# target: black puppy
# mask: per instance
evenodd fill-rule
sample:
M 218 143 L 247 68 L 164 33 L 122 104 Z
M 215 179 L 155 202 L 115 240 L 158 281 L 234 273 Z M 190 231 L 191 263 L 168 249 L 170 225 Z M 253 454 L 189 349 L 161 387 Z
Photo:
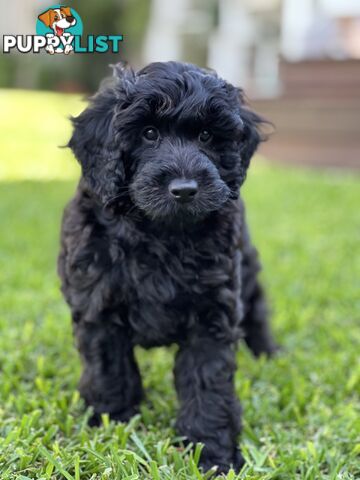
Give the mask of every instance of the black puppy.
M 79 389 L 87 404 L 94 408 L 92 423 L 98 423 L 101 413 L 106 412 L 115 420 L 126 421 L 136 412 L 143 395 L 141 380 L 133 350 L 135 345 L 150 347 L 175 343 L 179 345 L 175 367 L 175 383 L 179 398 L 180 410 L 176 425 L 178 433 L 190 441 L 205 444 L 200 461 L 205 470 L 217 464 L 219 471 L 227 471 L 231 464 L 238 470 L 243 462 L 237 443 L 241 411 L 234 389 L 236 341 L 242 336 L 254 354 L 271 354 L 276 348 L 270 334 L 263 294 L 257 278 L 259 267 L 256 251 L 250 242 L 239 192 L 252 156 L 262 138 L 259 128 L 263 120 L 244 105 L 243 93 L 211 72 L 189 64 L 170 62 L 151 64 L 137 73 L 123 66 L 115 66 L 113 79 L 101 87 L 86 110 L 73 120 L 74 130 L 69 145 L 82 166 L 82 176 L 76 194 L 66 209 L 63 222 L 59 270 L 64 295 L 71 308 L 75 335 L 84 367 Z

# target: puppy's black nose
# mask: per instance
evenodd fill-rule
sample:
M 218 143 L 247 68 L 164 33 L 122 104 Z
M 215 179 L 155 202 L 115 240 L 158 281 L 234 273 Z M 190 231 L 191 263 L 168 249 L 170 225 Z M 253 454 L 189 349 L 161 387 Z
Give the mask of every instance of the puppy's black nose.
M 172 196 L 180 203 L 186 203 L 192 201 L 195 197 L 198 191 L 198 185 L 195 180 L 179 179 L 174 179 L 169 186 L 169 191 Z
M 72 16 L 67 16 L 66 19 L 69 23 L 71 23 L 76 19 Z

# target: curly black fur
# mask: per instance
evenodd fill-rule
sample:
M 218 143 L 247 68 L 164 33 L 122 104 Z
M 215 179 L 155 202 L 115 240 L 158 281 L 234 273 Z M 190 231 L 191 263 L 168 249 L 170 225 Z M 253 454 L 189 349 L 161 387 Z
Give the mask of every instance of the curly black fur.
M 205 469 L 217 464 L 221 472 L 233 465 L 238 470 L 243 462 L 237 443 L 240 426 L 240 407 L 234 391 L 235 355 L 236 341 L 242 336 L 255 354 L 271 354 L 276 348 L 270 335 L 263 293 L 257 279 L 259 268 L 256 251 L 250 242 L 239 192 L 252 156 L 262 138 L 260 131 L 262 119 L 245 106 L 243 93 L 211 72 L 189 64 L 169 62 L 151 64 L 137 73 L 122 65 L 115 66 L 113 80 L 102 85 L 86 110 L 73 120 L 74 130 L 69 145 L 82 166 L 82 175 L 76 194 L 66 209 L 63 220 L 59 270 L 64 295 L 71 308 L 75 335 L 84 367 L 79 387 L 83 398 L 94 410 L 93 423 L 99 422 L 101 412 L 108 412 L 113 419 L 126 421 L 136 412 L 143 395 L 141 380 L 133 351 L 136 344 L 146 347 L 175 343 L 179 345 L 175 367 L 175 383 L 180 402 L 177 429 L 188 441 L 204 443 L 201 461 Z M 169 192 L 169 185 L 175 178 L 197 181 L 198 191 L 191 202 L 179 203 Z M 151 126 L 154 139 L 143 136 Z M 204 129 L 210 132 L 209 138 L 199 135 Z

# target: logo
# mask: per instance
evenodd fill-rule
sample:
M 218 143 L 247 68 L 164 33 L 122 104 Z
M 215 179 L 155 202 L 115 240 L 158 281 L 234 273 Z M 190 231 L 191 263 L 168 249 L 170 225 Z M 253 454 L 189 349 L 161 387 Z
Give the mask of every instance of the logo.
M 36 25 L 36 31 L 37 35 L 47 37 L 47 43 L 45 50 L 50 54 L 61 53 L 68 54 L 74 50 L 72 43 L 75 36 L 81 37 L 83 32 L 83 28 L 81 19 L 77 12 L 69 7 L 61 6 L 56 7 L 52 7 L 39 15 Z
M 54 5 L 38 15 L 36 23 L 36 35 L 3 35 L 3 53 L 9 53 L 12 51 L 17 51 L 21 53 L 38 53 L 44 50 L 51 55 L 57 54 L 84 53 L 118 53 L 120 44 L 123 40 L 123 35 L 88 35 L 84 41 L 83 35 L 83 23 L 79 14 L 71 7 L 63 5 Z

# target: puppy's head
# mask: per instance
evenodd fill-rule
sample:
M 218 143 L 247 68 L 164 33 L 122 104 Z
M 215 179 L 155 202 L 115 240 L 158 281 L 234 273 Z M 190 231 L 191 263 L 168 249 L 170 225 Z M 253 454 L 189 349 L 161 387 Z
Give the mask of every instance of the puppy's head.
M 126 196 L 150 218 L 174 221 L 185 218 L 199 219 L 220 208 L 228 201 L 237 197 L 251 158 L 262 138 L 259 128 L 262 122 L 260 117 L 244 106 L 243 92 L 219 78 L 215 73 L 187 64 L 168 62 L 151 64 L 136 74 L 129 68 L 115 66 L 113 81 L 102 86 L 85 111 L 73 120 L 74 131 L 69 144 L 81 164 L 84 177 L 89 187 L 102 202 L 107 205 Z
M 70 7 L 61 6 L 61 7 L 54 9 L 49 9 L 38 16 L 38 19 L 44 23 L 48 27 L 52 28 L 59 37 L 63 34 L 64 30 L 76 24 L 76 20 L 72 15 Z

